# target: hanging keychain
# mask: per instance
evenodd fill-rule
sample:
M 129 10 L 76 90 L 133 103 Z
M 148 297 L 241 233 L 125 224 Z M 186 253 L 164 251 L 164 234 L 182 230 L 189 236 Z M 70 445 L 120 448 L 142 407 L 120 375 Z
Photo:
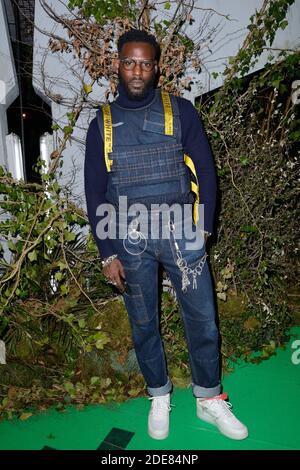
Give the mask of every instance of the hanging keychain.
M 188 266 L 187 262 L 183 257 L 173 233 L 175 230 L 175 225 L 173 221 L 169 221 L 169 229 L 173 237 L 175 249 L 176 249 L 176 254 L 177 258 L 176 263 L 180 270 L 182 274 L 182 291 L 185 293 L 187 290 L 187 288 L 190 284 L 189 275 L 192 275 L 193 279 L 193 286 L 192 284 L 193 289 L 197 289 L 197 281 L 196 277 L 201 275 L 204 266 L 208 255 L 205 253 L 199 261 L 199 262 L 193 270 Z

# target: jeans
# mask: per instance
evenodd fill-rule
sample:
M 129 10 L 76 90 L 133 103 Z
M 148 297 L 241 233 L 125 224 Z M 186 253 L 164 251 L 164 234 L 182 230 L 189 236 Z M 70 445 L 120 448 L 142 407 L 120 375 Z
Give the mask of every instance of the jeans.
M 126 276 L 126 289 L 123 295 L 129 318 L 136 355 L 142 373 L 146 382 L 148 393 L 153 396 L 159 396 L 169 393 L 173 387 L 168 375 L 166 361 L 159 325 L 158 296 L 158 270 L 160 262 L 168 274 L 176 293 L 184 323 L 185 335 L 188 347 L 192 378 L 193 393 L 195 397 L 211 397 L 220 394 L 219 334 L 215 320 L 215 310 L 211 277 L 208 265 L 206 261 L 200 274 L 196 275 L 197 287 L 193 289 L 193 281 L 188 285 L 185 292 L 182 289 L 182 274 L 176 262 L 178 258 L 176 247 L 180 249 L 182 257 L 187 262 L 187 266 L 193 270 L 205 254 L 205 243 L 198 249 L 187 249 L 187 240 L 185 236 L 177 237 L 170 234 L 169 238 L 151 238 L 147 232 L 148 237 L 138 239 L 134 237 L 133 243 L 128 243 L 128 238 L 113 240 L 115 251 L 124 267 Z M 155 214 L 150 217 L 156 217 L 161 226 L 165 229 L 166 225 L 162 220 L 162 214 Z

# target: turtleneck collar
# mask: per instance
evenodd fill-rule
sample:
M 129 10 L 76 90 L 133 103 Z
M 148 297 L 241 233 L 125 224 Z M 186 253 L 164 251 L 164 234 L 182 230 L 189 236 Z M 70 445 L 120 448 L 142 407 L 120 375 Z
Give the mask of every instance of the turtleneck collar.
M 115 102 L 120 106 L 128 109 L 129 108 L 134 109 L 146 106 L 151 103 L 151 102 L 154 98 L 155 94 L 155 88 L 152 88 L 147 95 L 143 100 L 138 100 L 130 99 L 126 93 L 125 89 L 122 84 L 118 83 L 118 96 Z

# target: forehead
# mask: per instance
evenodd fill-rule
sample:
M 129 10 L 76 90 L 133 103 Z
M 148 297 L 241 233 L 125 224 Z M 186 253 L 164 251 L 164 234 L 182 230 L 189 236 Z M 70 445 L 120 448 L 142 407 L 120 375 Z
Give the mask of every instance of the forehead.
M 147 59 L 154 59 L 155 57 L 155 52 L 154 48 L 150 43 L 140 42 L 129 42 L 124 44 L 121 51 L 120 56 L 124 57 L 142 58 Z

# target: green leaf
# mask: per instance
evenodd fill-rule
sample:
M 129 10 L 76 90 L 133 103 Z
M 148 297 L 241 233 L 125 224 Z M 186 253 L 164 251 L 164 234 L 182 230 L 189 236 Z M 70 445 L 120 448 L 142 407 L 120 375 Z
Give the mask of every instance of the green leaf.
M 217 295 L 217 297 L 224 301 L 226 301 L 227 297 L 226 293 L 224 292 L 218 292 Z
M 91 385 L 95 385 L 95 384 L 100 382 L 100 377 L 96 376 L 93 376 L 90 381 Z
M 299 140 L 300 136 L 300 132 L 299 130 L 295 130 L 297 131 L 294 131 L 289 134 L 289 138 L 293 141 L 295 141 L 295 142 Z
M 280 28 L 284 30 L 288 25 L 288 21 L 287 20 L 283 20 L 279 25 Z
M 80 328 L 84 328 L 86 325 L 86 323 L 84 319 L 80 319 L 78 323 L 78 324 Z
M 61 188 L 60 187 L 59 183 L 58 182 L 54 182 L 51 186 L 51 190 L 52 190 L 57 193 L 58 192 L 59 192 Z
M 242 165 L 243 166 L 247 166 L 249 164 L 249 160 L 246 156 L 242 156 L 240 157 L 240 161 Z
M 12 240 L 9 240 L 8 243 L 8 248 L 12 251 L 16 251 L 16 247 Z
M 73 394 L 75 390 L 74 387 L 73 383 L 71 382 L 65 382 L 64 385 L 65 390 L 70 394 Z
M 100 350 L 102 350 L 104 348 L 105 344 L 106 344 L 110 342 L 110 340 L 104 333 L 100 333 L 102 336 L 102 338 L 97 340 L 96 343 L 96 348 Z
M 141 388 L 133 388 L 135 389 L 130 389 L 128 393 L 130 396 L 135 397 L 141 392 Z
M 279 89 L 281 81 L 279 80 L 281 79 L 277 79 L 272 81 L 272 86 L 277 89 Z
M 88 94 L 92 92 L 92 85 L 88 84 L 85 84 L 84 82 L 83 88 L 86 94 Z
M 62 272 L 59 272 L 55 273 L 55 277 L 54 275 L 55 280 L 59 281 L 62 280 L 63 276 Z
M 171 6 L 171 3 L 170 2 L 166 2 L 164 5 L 164 9 L 166 10 L 170 10 Z
M 103 388 L 107 388 L 111 385 L 112 381 L 110 378 L 104 378 L 106 379 L 101 379 L 101 387 Z
M 248 233 L 252 233 L 257 231 L 257 228 L 255 226 L 245 225 L 241 227 L 241 231 L 244 232 Z
M 34 250 L 28 253 L 28 257 L 30 260 L 32 262 L 37 260 L 37 254 L 36 250 Z
M 6 396 L 2 401 L 2 406 L 5 407 L 6 407 L 9 402 L 8 398 Z
M 63 295 L 67 295 L 69 291 L 69 287 L 63 284 L 63 285 L 60 286 L 60 290 L 62 294 Z
M 20 417 L 19 419 L 23 421 L 24 421 L 31 417 L 33 414 L 29 412 L 25 413 L 23 413 Z
M 60 261 L 57 263 L 57 265 L 62 272 L 64 270 L 68 267 L 67 266 L 64 262 Z
M 63 131 L 66 135 L 68 135 L 72 134 L 73 130 L 73 127 L 71 126 L 64 126 Z
M 65 231 L 64 234 L 65 240 L 71 242 L 69 241 L 74 241 L 76 238 L 76 234 L 73 232 Z

